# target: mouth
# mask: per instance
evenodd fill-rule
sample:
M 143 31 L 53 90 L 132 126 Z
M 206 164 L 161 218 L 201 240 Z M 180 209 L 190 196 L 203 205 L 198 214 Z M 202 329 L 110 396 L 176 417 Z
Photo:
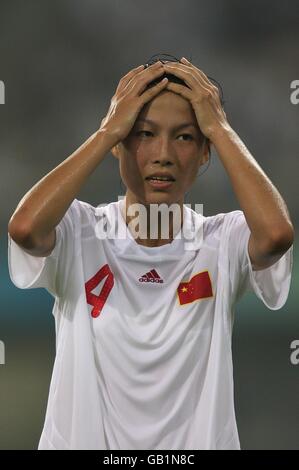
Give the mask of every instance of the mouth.
M 174 184 L 175 180 L 175 179 L 171 174 L 161 173 L 156 173 L 145 178 L 145 179 L 151 187 L 156 188 L 162 189 L 166 189 L 170 187 Z

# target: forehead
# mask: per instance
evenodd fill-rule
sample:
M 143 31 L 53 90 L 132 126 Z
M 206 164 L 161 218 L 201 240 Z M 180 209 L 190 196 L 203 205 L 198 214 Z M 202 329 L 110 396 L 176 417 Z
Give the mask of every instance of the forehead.
M 158 122 L 160 117 L 161 123 L 165 118 L 177 121 L 184 119 L 184 120 L 188 119 L 196 124 L 197 122 L 191 103 L 186 99 L 179 95 L 173 92 L 165 90 L 161 92 L 149 102 L 145 104 L 143 108 L 139 114 L 138 118 L 146 118 L 151 119 Z

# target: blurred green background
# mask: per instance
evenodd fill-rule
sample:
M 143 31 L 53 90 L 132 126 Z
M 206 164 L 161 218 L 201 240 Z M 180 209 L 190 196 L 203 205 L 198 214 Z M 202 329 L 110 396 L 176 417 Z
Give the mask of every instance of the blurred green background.
M 111 98 L 121 77 L 132 68 L 147 61 L 154 53 L 168 53 L 180 58 L 184 55 L 223 85 L 227 117 L 263 169 L 277 187 L 288 205 L 297 232 L 299 223 L 298 188 L 299 106 L 290 103 L 290 82 L 298 79 L 299 5 L 297 1 L 258 1 L 242 2 L 235 0 L 202 2 L 195 0 L 161 2 L 94 0 L 56 0 L 49 2 L 2 0 L 0 4 L 0 78 L 5 84 L 5 105 L 0 105 L 1 205 L 0 217 L 1 229 L 0 250 L 1 290 L 0 339 L 5 343 L 6 363 L 0 366 L 0 449 L 36 449 L 42 428 L 55 352 L 55 338 L 52 297 L 43 289 L 19 290 L 10 281 L 7 264 L 7 225 L 9 218 L 23 195 L 40 179 L 69 155 L 94 132 L 107 112 Z M 290 343 L 299 337 L 298 297 L 299 261 L 296 234 L 293 275 L 289 297 L 284 307 L 277 311 L 268 310 L 252 293 L 245 295 L 237 306 L 233 340 L 236 413 L 242 449 L 299 449 L 299 367 L 290 363 Z M 221 163 L 213 153 L 210 167 L 198 180 L 186 198 L 186 204 L 204 203 L 204 216 L 240 208 Z M 122 192 L 116 159 L 109 153 L 77 197 L 95 205 L 116 200 Z

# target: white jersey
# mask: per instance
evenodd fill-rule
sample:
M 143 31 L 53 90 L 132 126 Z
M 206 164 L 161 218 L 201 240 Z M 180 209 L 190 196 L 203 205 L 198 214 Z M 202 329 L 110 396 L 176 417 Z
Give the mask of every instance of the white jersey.
M 125 229 L 126 239 L 99 239 L 95 230 L 99 215 L 93 206 L 75 198 L 56 229 L 56 244 L 51 254 L 45 258 L 30 256 L 9 237 L 9 271 L 13 284 L 22 289 L 44 287 L 55 297 L 53 310 L 56 332 L 56 355 L 50 387 L 45 421 L 38 449 L 185 450 L 218 449 L 240 449 L 234 406 L 233 373 L 231 342 L 235 303 L 245 291 L 253 291 L 270 310 L 278 310 L 285 304 L 290 288 L 293 258 L 293 246 L 271 267 L 253 272 L 248 252 L 249 229 L 243 212 L 239 210 L 206 217 L 184 205 L 184 228 L 200 221 L 203 232 L 203 243 L 194 250 L 184 250 L 185 236 L 180 232 L 171 243 L 157 247 L 146 247 L 138 244 L 130 232 L 119 209 L 124 200 L 105 204 L 102 212 L 109 223 Z

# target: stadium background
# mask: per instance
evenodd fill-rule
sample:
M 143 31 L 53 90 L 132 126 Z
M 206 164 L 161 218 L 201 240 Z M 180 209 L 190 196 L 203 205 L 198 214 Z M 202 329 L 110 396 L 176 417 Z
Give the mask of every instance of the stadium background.
M 36 449 L 42 428 L 55 350 L 54 320 L 51 314 L 54 299 L 43 289 L 19 290 L 9 280 L 7 262 L 7 223 L 20 198 L 40 179 L 69 155 L 95 131 L 106 112 L 119 80 L 127 71 L 146 61 L 155 53 L 169 53 L 179 58 L 184 55 L 223 85 L 228 120 L 287 202 L 296 230 L 299 222 L 298 188 L 299 106 L 290 102 L 290 83 L 299 78 L 298 57 L 299 29 L 299 4 L 295 1 L 258 1 L 242 2 L 235 0 L 201 2 L 197 0 L 176 1 L 88 0 L 56 0 L 45 2 L 0 0 L 0 78 L 5 84 L 5 105 L 0 106 L 1 195 L 0 199 L 1 247 L 1 295 L 0 338 L 5 344 L 6 364 L 0 366 L 0 449 Z M 295 238 L 293 277 L 289 297 L 284 307 L 277 311 L 270 311 L 250 292 L 237 305 L 233 340 L 236 411 L 242 449 L 299 449 L 299 367 L 290 363 L 290 342 L 299 337 L 298 302 L 299 259 Z M 186 199 L 186 203 L 204 203 L 204 216 L 240 208 L 218 156 L 213 153 L 210 167 L 198 181 Z M 117 161 L 109 153 L 77 197 L 95 205 L 115 200 L 124 193 L 120 188 Z

